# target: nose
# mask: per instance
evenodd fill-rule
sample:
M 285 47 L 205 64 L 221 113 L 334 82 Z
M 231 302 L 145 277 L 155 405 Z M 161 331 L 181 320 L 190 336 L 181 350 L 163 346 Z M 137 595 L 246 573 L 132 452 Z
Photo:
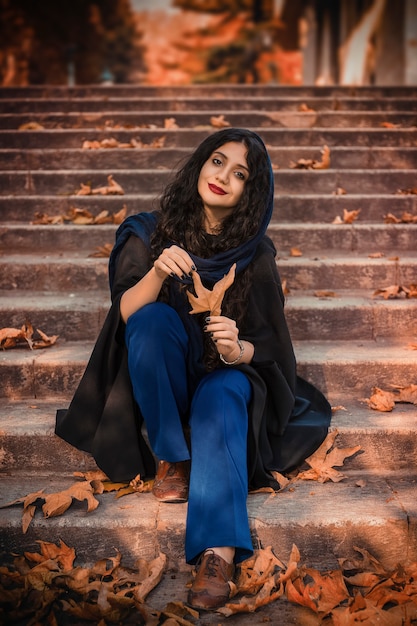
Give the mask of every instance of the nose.
M 226 169 L 222 169 L 222 170 L 218 172 L 216 177 L 219 182 L 223 182 L 226 185 L 229 179 L 229 174 L 227 170 Z

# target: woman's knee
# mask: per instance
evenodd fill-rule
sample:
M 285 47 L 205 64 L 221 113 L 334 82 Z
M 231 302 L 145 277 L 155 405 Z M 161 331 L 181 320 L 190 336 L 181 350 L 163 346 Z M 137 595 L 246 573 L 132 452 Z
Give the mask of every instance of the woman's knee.
M 143 340 L 157 338 L 161 340 L 174 329 L 178 328 L 183 331 L 182 322 L 174 309 L 165 303 L 155 302 L 146 305 L 131 315 L 128 319 L 126 325 L 126 337 L 128 344 L 131 339 L 139 336 Z

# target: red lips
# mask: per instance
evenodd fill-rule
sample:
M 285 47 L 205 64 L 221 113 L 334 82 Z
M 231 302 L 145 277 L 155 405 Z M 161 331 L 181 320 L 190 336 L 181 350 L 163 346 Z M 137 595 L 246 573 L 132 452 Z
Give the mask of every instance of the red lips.
M 226 195 L 227 192 L 213 184 L 208 184 L 209 190 L 218 195 Z

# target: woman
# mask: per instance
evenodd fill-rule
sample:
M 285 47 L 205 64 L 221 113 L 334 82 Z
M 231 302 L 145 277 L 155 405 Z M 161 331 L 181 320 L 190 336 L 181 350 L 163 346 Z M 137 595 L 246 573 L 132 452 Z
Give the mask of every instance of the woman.
M 109 265 L 112 306 L 69 411 L 58 411 L 56 433 L 79 448 L 91 452 L 102 470 L 113 480 L 129 480 L 138 475 L 155 478 L 153 493 L 160 502 L 188 502 L 185 551 L 187 563 L 196 564 L 198 571 L 188 595 L 189 604 L 200 609 L 214 609 L 227 602 L 234 565 L 253 554 L 246 504 L 248 487 L 277 486 L 270 470 L 284 472 L 295 468 L 320 445 L 326 435 L 330 419 L 330 407 L 320 392 L 297 376 L 295 359 L 283 311 L 284 298 L 276 266 L 274 246 L 265 233 L 272 214 L 274 193 L 272 169 L 266 148 L 258 135 L 248 130 L 228 128 L 212 134 L 201 143 L 164 192 L 158 212 L 139 214 L 128 218 L 119 228 Z M 197 273 L 208 290 L 228 273 L 236 262 L 236 278 L 225 294 L 221 314 L 191 314 L 187 291 L 193 291 L 193 272 Z

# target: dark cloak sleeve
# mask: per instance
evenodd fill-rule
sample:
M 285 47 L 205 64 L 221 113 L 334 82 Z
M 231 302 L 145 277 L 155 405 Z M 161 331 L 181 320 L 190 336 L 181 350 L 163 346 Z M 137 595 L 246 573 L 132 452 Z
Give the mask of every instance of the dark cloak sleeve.
M 297 466 L 318 447 L 326 436 L 331 414 L 330 407 L 322 394 L 308 383 L 297 377 L 293 349 L 284 315 L 284 299 L 275 261 L 273 244 L 268 238 L 264 238 L 253 261 L 253 282 L 246 315 L 240 333 L 242 338 L 252 342 L 255 347 L 254 358 L 250 365 L 239 366 L 247 375 L 252 385 L 253 397 L 249 409 L 248 468 L 251 487 L 278 486 L 268 470 L 284 472 Z M 68 409 L 57 411 L 56 434 L 78 448 L 90 452 L 101 469 L 114 481 L 127 481 L 139 474 L 144 478 L 155 474 L 155 460 L 142 433 L 143 419 L 133 397 L 127 365 L 127 351 L 124 340 L 125 326 L 119 311 L 120 298 L 123 292 L 137 282 L 150 269 L 149 252 L 138 236 L 130 236 L 119 255 L 112 285 L 112 304 L 83 376 Z

